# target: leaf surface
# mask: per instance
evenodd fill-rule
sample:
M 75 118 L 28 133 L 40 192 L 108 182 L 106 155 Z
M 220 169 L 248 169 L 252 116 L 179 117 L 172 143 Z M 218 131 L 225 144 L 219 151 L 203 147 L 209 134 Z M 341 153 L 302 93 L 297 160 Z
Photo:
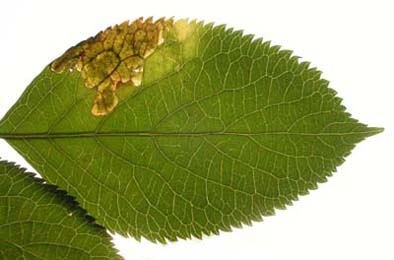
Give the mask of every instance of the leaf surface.
M 112 245 L 111 238 L 102 227 L 94 224 L 92 219 L 87 217 L 84 210 L 78 207 L 73 199 L 51 185 L 43 184 L 41 180 L 36 178 L 15 165 L 4 161 L 0 161 L 0 259 L 101 259 L 120 259 Z
M 137 69 L 132 63 L 130 75 L 124 72 L 117 73 L 124 61 L 114 64 L 110 54 L 101 59 L 92 45 L 112 32 L 105 32 L 85 43 L 76 46 L 37 76 L 19 100 L 0 123 L 0 134 L 32 164 L 49 183 L 54 183 L 71 194 L 102 225 L 112 231 L 161 242 L 215 233 L 260 220 L 263 215 L 272 215 L 277 207 L 281 209 L 326 180 L 359 141 L 382 130 L 378 128 L 370 128 L 352 118 L 326 80 L 320 78 L 320 72 L 278 47 L 225 27 L 181 20 L 163 33 L 164 43 L 157 44 Z M 98 65 L 87 67 L 86 56 L 91 57 Z M 116 40 L 109 50 L 117 53 Z M 69 58 L 77 52 L 77 61 Z M 93 91 L 91 82 L 99 82 Z

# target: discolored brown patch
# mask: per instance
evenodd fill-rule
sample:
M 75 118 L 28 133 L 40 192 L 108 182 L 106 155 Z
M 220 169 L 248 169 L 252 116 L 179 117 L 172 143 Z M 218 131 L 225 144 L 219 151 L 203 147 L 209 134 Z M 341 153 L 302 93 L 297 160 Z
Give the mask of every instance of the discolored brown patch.
M 91 111 L 94 116 L 103 116 L 108 114 L 116 107 L 118 100 L 116 93 L 117 89 L 121 84 L 125 84 L 130 82 L 135 86 L 139 86 L 141 83 L 144 63 L 146 58 L 153 53 L 156 48 L 164 42 L 163 35 L 163 31 L 171 28 L 174 20 L 161 18 L 154 22 L 152 18 L 145 19 L 140 18 L 131 23 L 127 21 L 121 24 L 109 28 L 67 50 L 64 54 L 52 62 L 50 66 L 51 70 L 58 73 L 62 73 L 66 70 L 76 70 L 80 71 L 87 88 L 96 88 L 97 94 Z

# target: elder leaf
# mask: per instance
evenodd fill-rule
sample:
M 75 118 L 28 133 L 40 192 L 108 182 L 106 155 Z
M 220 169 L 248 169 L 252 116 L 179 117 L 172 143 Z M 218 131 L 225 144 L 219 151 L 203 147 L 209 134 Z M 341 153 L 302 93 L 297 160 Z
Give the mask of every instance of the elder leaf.
M 111 238 L 106 232 L 104 228 L 93 223 L 93 219 L 85 215 L 85 211 L 78 207 L 75 201 L 64 192 L 57 190 L 54 185 L 43 184 L 41 179 L 35 178 L 33 174 L 29 173 L 11 163 L 4 161 L 0 161 L 0 259 L 7 259 L 120 259 L 116 250 L 112 247 Z
M 381 129 L 368 127 L 352 118 L 326 80 L 320 78 L 320 72 L 279 47 L 225 27 L 184 20 L 155 23 L 150 19 L 112 27 L 92 38 L 73 47 L 42 71 L 0 123 L 0 135 L 31 163 L 48 182 L 55 184 L 69 193 L 102 225 L 112 231 L 162 242 L 179 238 L 199 237 L 240 226 L 273 214 L 275 209 L 281 209 L 326 180 L 357 143 L 369 136 L 379 133 Z M 142 50 L 137 46 L 149 46 Z M 153 28 L 149 35 L 147 27 Z

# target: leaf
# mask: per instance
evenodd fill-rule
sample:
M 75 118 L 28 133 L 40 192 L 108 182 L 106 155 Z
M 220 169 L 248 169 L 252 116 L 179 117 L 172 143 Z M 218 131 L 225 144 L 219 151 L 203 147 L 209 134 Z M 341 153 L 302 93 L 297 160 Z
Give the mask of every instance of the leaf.
M 120 259 L 112 245 L 111 238 L 101 226 L 96 225 L 90 217 L 86 216 L 84 211 L 78 207 L 75 201 L 64 192 L 57 190 L 55 186 L 43 184 L 41 179 L 35 178 L 33 174 L 29 173 L 11 163 L 4 161 L 0 161 L 0 259 Z
M 70 193 L 100 224 L 112 231 L 161 242 L 215 233 L 260 220 L 263 215 L 273 215 L 275 209 L 281 209 L 326 180 L 357 143 L 369 136 L 379 133 L 382 129 L 368 127 L 352 118 L 326 80 L 320 78 L 321 73 L 287 51 L 249 35 L 220 26 L 195 22 L 165 20 L 155 23 L 149 20 L 115 26 L 73 47 L 47 67 L 31 84 L 22 96 L 0 123 L 0 136 L 4 138 L 28 160 L 47 180 Z M 155 34 L 137 41 L 135 29 L 143 23 L 146 27 L 153 26 Z M 140 59 L 128 61 L 128 56 L 121 53 L 137 53 Z M 151 46 L 148 52 L 140 51 L 137 46 Z

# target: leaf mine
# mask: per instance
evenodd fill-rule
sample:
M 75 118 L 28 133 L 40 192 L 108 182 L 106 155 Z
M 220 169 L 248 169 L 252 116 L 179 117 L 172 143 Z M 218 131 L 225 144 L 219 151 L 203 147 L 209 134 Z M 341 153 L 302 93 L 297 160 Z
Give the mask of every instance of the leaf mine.
M 118 103 L 118 98 L 116 94 L 117 89 L 123 84 L 131 83 L 135 86 L 140 86 L 143 72 L 145 59 L 151 55 L 159 45 L 164 44 L 163 31 L 169 29 L 173 24 L 173 20 L 161 18 L 154 22 L 152 18 L 145 19 L 140 18 L 131 23 L 127 21 L 121 24 L 109 28 L 67 50 L 64 54 L 51 63 L 51 70 L 58 73 L 75 69 L 81 72 L 86 87 L 96 89 L 97 93 L 91 112 L 96 116 L 103 116 L 108 114 L 115 108 Z

